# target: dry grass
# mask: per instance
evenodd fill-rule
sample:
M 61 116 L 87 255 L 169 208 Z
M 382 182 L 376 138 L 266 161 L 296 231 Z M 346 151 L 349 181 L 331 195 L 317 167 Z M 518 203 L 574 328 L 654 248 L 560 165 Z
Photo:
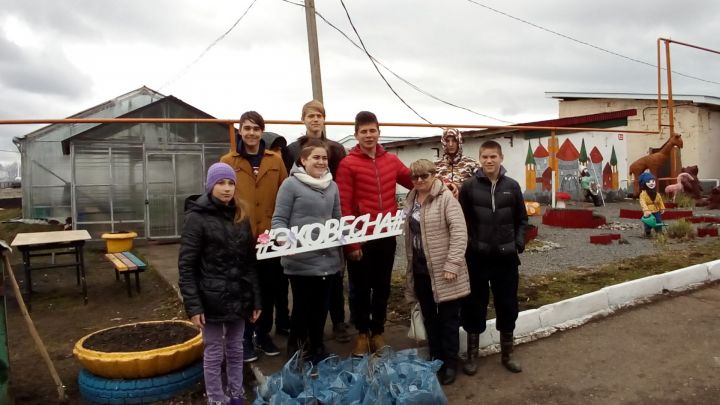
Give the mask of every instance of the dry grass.
M 633 258 L 619 260 L 591 268 L 577 267 L 549 274 L 529 275 L 521 274 L 518 295 L 520 310 L 538 308 L 545 305 L 599 290 L 604 287 L 657 274 L 663 273 L 685 267 L 714 260 L 720 258 L 720 239 L 702 244 L 692 241 L 671 244 L 673 248 L 668 247 L 657 254 L 640 256 Z M 410 305 L 404 302 L 404 277 L 394 276 L 388 312 L 390 320 L 401 321 L 409 321 Z M 496 317 L 491 302 L 488 312 L 488 319 Z
M 695 203 L 696 203 L 695 199 L 690 195 L 682 192 L 679 192 L 675 198 L 675 202 L 678 208 L 689 208 L 691 209 L 695 207 Z
M 680 219 L 670 223 L 668 227 L 666 232 L 669 237 L 675 239 L 694 239 L 695 235 L 695 230 L 693 224 L 684 219 Z

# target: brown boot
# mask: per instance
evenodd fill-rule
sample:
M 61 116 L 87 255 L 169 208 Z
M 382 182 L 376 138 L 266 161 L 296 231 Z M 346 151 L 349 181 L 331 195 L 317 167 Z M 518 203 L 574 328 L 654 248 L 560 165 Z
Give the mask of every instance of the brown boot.
M 383 334 L 376 334 L 372 336 L 371 341 L 371 350 L 375 353 L 382 351 L 382 350 L 386 345 L 386 344 L 382 335 Z
M 360 357 L 370 353 L 370 344 L 369 337 L 367 333 L 360 333 L 357 337 L 354 349 L 353 348 L 352 354 L 353 356 Z
M 501 332 L 501 359 L 503 366 L 510 371 L 516 373 L 522 372 L 522 368 L 520 364 L 512 358 L 513 348 L 513 336 L 512 332 L 508 333 Z
M 467 375 L 471 376 L 476 374 L 478 367 L 477 361 L 479 346 L 479 334 L 473 333 L 467 333 L 467 351 L 466 358 L 463 365 L 463 372 Z

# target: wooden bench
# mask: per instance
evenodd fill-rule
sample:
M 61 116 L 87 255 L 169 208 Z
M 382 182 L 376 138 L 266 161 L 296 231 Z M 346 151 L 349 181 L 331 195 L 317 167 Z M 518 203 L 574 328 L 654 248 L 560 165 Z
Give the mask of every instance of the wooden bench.
M 132 296 L 132 292 L 130 278 L 130 274 L 135 274 L 136 287 L 137 293 L 140 293 L 140 281 L 139 277 L 140 273 L 144 272 L 147 267 L 145 263 L 133 254 L 127 251 L 125 252 L 105 254 L 105 258 L 111 262 L 115 269 L 116 280 L 119 280 L 120 274 L 123 274 L 126 282 L 128 296 Z

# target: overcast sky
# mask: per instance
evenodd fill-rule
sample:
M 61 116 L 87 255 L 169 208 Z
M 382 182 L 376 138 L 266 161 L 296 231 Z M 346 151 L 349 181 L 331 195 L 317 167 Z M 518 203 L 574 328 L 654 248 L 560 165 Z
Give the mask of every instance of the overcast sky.
M 127 0 L 123 1 L 73 0 L 2 0 L 0 15 L 0 119 L 63 118 L 143 86 L 174 96 L 218 118 L 236 118 L 245 110 L 257 110 L 267 119 L 299 119 L 301 105 L 312 98 L 304 8 L 278 0 L 258 0 L 232 31 L 195 62 L 198 57 L 239 19 L 254 1 Z M 658 36 L 720 50 L 720 2 L 708 0 L 659 1 L 495 0 L 345 0 L 349 13 L 370 54 L 395 73 L 429 94 L 486 116 L 479 115 L 441 103 L 402 82 L 390 72 L 380 68 L 393 87 L 410 106 L 431 122 L 498 125 L 557 118 L 557 101 L 545 97 L 545 91 L 657 93 L 656 68 L 603 51 L 598 48 L 655 65 Z M 359 110 L 372 110 L 385 122 L 423 122 L 394 95 L 375 70 L 366 55 L 318 17 L 317 21 L 325 103 L 329 120 L 351 121 Z M 675 45 L 672 49 L 672 70 L 706 80 L 673 76 L 673 91 L 677 94 L 720 95 L 720 56 Z M 340 0 L 316 0 L 317 11 L 357 42 Z M 0 150 L 16 150 L 10 139 L 29 132 L 35 127 L 0 125 Z M 386 128 L 382 135 L 434 135 L 438 130 L 403 130 Z M 349 127 L 331 127 L 330 138 L 338 139 L 353 132 Z M 303 128 L 274 128 L 290 139 L 299 136 Z M 12 161 L 17 154 L 0 152 L 0 162 Z

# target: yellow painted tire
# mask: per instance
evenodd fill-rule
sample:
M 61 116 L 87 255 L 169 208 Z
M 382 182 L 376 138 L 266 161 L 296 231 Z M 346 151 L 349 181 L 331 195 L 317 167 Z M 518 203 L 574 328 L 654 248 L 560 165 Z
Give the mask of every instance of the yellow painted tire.
M 96 375 L 111 379 L 133 379 L 153 377 L 173 372 L 187 366 L 196 361 L 202 356 L 203 348 L 201 332 L 183 343 L 151 350 L 134 352 L 102 352 L 88 349 L 83 346 L 85 341 L 93 335 L 112 329 L 127 327 L 139 324 L 157 324 L 180 323 L 193 327 L 192 322 L 180 320 L 142 322 L 122 325 L 97 331 L 83 337 L 76 343 L 73 352 L 76 357 L 87 370 Z

